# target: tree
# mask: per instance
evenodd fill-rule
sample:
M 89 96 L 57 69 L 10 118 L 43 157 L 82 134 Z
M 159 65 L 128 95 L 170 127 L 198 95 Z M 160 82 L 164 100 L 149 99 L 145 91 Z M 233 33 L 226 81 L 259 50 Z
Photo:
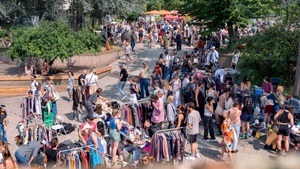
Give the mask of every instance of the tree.
M 19 59 L 24 60 L 28 57 L 33 57 L 49 61 L 51 64 L 55 59 L 59 58 L 62 60 L 67 59 L 73 55 L 82 53 L 87 52 L 95 52 L 99 51 L 100 38 L 94 34 L 90 31 L 86 30 L 82 30 L 78 32 L 73 32 L 70 27 L 69 24 L 61 21 L 49 22 L 51 21 L 42 21 L 38 26 L 34 27 L 21 27 L 13 30 L 12 44 L 7 52 L 12 59 Z
M 256 18 L 264 15 L 268 15 L 271 9 L 270 7 L 274 0 L 263 0 L 265 1 L 257 0 L 220 0 L 186 0 L 183 5 L 184 7 L 181 11 L 181 13 L 185 13 L 189 14 L 197 19 L 199 24 L 200 23 L 211 31 L 215 31 L 225 27 L 226 24 L 229 30 L 229 34 L 233 37 L 233 32 L 232 28 L 233 24 L 237 24 L 242 27 L 247 25 L 250 18 Z
M 289 87 L 293 84 L 295 77 L 294 78 L 297 56 L 298 40 L 300 36 L 300 31 L 292 31 L 288 30 L 281 26 L 277 27 L 266 29 L 266 32 L 242 39 L 232 46 L 235 47 L 242 43 L 248 44 L 247 45 L 246 49 L 243 50 L 241 54 L 241 58 L 240 62 L 238 66 L 242 77 L 245 75 L 247 75 L 255 85 L 261 85 L 261 82 L 264 76 L 283 78 L 283 84 Z

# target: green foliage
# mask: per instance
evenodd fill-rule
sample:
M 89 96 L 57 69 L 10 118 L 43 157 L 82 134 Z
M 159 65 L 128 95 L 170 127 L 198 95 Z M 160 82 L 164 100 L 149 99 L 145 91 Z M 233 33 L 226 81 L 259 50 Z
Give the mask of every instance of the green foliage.
M 248 75 L 253 84 L 257 85 L 261 85 L 261 82 L 264 76 L 275 77 L 282 78 L 285 85 L 289 86 L 293 84 L 295 71 L 298 47 L 298 41 L 300 33 L 299 31 L 286 31 L 285 29 L 278 27 L 268 29 L 266 32 L 254 36 L 245 38 L 236 42 L 237 43 L 232 44 L 231 48 L 234 48 L 241 44 L 245 44 L 248 46 L 241 53 L 241 59 L 238 66 L 241 73 L 241 77 Z
M 23 60 L 27 57 L 33 56 L 38 58 L 45 59 L 49 61 L 52 61 L 59 57 L 62 60 L 66 59 L 76 54 L 83 53 L 89 51 L 99 51 L 99 38 L 91 32 L 87 30 L 83 30 L 76 33 L 71 30 L 68 24 L 60 21 L 55 22 L 43 21 L 38 26 L 34 27 L 23 27 L 13 30 L 13 34 L 12 43 L 11 47 L 7 51 L 11 58 L 13 59 L 17 58 Z
M 2 38 L 9 33 L 8 32 L 8 31 L 3 29 L 0 29 L 0 38 Z
M 180 11 L 183 13 L 187 13 L 196 18 L 200 24 L 201 23 L 207 27 L 210 31 L 214 31 L 224 27 L 225 25 L 232 26 L 232 24 L 236 23 L 242 27 L 247 25 L 250 18 L 256 18 L 265 15 L 269 14 L 270 10 L 270 4 L 274 1 L 272 0 L 231 0 L 186 0 L 183 6 L 184 8 Z
M 100 47 L 99 45 L 101 40 L 99 36 L 96 35 L 88 29 L 81 29 L 80 31 L 76 32 L 75 37 L 76 42 L 82 45 L 80 45 L 82 51 L 88 51 L 93 53 L 98 52 L 100 51 Z

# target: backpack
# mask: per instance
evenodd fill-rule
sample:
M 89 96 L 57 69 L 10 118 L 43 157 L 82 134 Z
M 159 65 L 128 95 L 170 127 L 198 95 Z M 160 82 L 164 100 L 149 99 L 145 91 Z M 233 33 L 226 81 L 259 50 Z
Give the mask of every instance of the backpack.
M 244 106 L 248 108 L 251 108 L 253 104 L 253 101 L 251 97 L 247 97 L 244 102 Z
M 183 89 L 183 95 L 184 97 L 193 98 L 194 92 L 192 89 L 192 83 L 188 83 Z
M 74 131 L 75 130 L 75 126 L 70 123 L 65 123 L 61 124 L 65 127 L 64 128 L 62 131 L 62 135 L 63 133 L 65 135 L 70 133 Z
M 175 56 L 173 59 L 173 65 L 178 65 L 180 62 L 180 57 L 179 56 Z

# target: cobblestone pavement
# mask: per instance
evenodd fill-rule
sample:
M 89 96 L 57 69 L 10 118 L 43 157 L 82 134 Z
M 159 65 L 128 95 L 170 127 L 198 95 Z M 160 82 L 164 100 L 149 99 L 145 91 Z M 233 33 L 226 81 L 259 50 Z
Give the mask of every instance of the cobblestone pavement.
M 264 161 L 273 159 L 278 157 L 274 152 L 267 151 L 263 149 L 265 137 L 262 137 L 260 141 L 253 138 L 246 140 L 241 140 L 238 148 L 239 152 L 233 155 L 234 160 L 237 161 L 249 159 L 253 159 L 257 161 Z M 10 145 L 11 152 L 14 153 L 17 147 L 14 142 L 14 137 L 19 134 L 16 129 L 16 125 L 21 119 L 19 115 L 21 114 L 21 110 L 20 105 L 22 97 L 12 97 L 10 98 L 0 98 L 0 104 L 6 105 L 8 112 L 8 118 L 9 122 L 8 127 L 7 134 Z M 156 60 L 161 52 L 165 51 L 157 45 L 153 48 L 150 49 L 143 44 L 137 44 L 136 49 L 137 47 L 136 53 L 134 53 L 134 62 L 124 67 L 129 71 L 129 75 L 136 76 L 138 75 L 138 71 L 141 66 L 142 61 L 148 61 L 150 68 L 153 68 Z M 104 91 L 103 95 L 113 100 L 119 97 L 119 94 L 117 88 L 117 84 L 119 73 L 119 69 L 118 64 L 125 62 L 124 58 L 122 58 L 110 64 L 112 66 L 112 70 L 111 74 L 107 76 L 100 79 L 99 81 L 100 86 Z M 192 162 L 186 161 L 190 164 L 194 164 L 200 161 L 214 160 L 218 161 L 216 157 L 220 152 L 220 148 L 219 143 L 208 143 L 204 142 L 202 138 L 203 132 L 202 126 L 200 126 L 201 130 L 200 135 L 198 138 L 199 148 L 202 157 Z M 62 99 L 57 100 L 58 114 L 64 117 L 66 122 L 70 122 L 74 124 L 79 124 L 81 123 L 72 119 L 72 102 L 68 102 L 67 96 L 67 92 L 61 92 L 60 94 Z M 65 136 L 62 135 L 58 137 L 60 141 L 67 140 L 78 140 L 77 131 L 75 131 Z M 125 91 L 128 91 L 128 83 L 125 88 Z M 188 48 L 184 48 L 184 50 L 192 50 Z M 220 143 L 221 138 L 217 137 Z M 183 51 L 180 51 L 180 54 L 183 54 Z M 187 146 L 187 151 L 189 150 L 189 146 Z M 1 73 L 5 72 L 2 69 Z

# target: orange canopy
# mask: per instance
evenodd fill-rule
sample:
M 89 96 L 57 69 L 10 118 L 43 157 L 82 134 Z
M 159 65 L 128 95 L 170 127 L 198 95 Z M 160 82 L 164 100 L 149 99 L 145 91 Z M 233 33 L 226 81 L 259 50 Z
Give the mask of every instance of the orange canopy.
M 171 15 L 167 15 L 163 18 L 166 19 L 178 19 L 178 16 Z
M 172 13 L 170 11 L 164 10 L 159 11 L 155 10 L 151 11 L 149 11 L 144 13 L 144 14 L 149 15 L 169 15 Z
M 154 14 L 158 14 L 159 11 L 155 10 L 153 10 L 151 11 L 146 12 L 143 14 L 148 14 L 149 15 Z

